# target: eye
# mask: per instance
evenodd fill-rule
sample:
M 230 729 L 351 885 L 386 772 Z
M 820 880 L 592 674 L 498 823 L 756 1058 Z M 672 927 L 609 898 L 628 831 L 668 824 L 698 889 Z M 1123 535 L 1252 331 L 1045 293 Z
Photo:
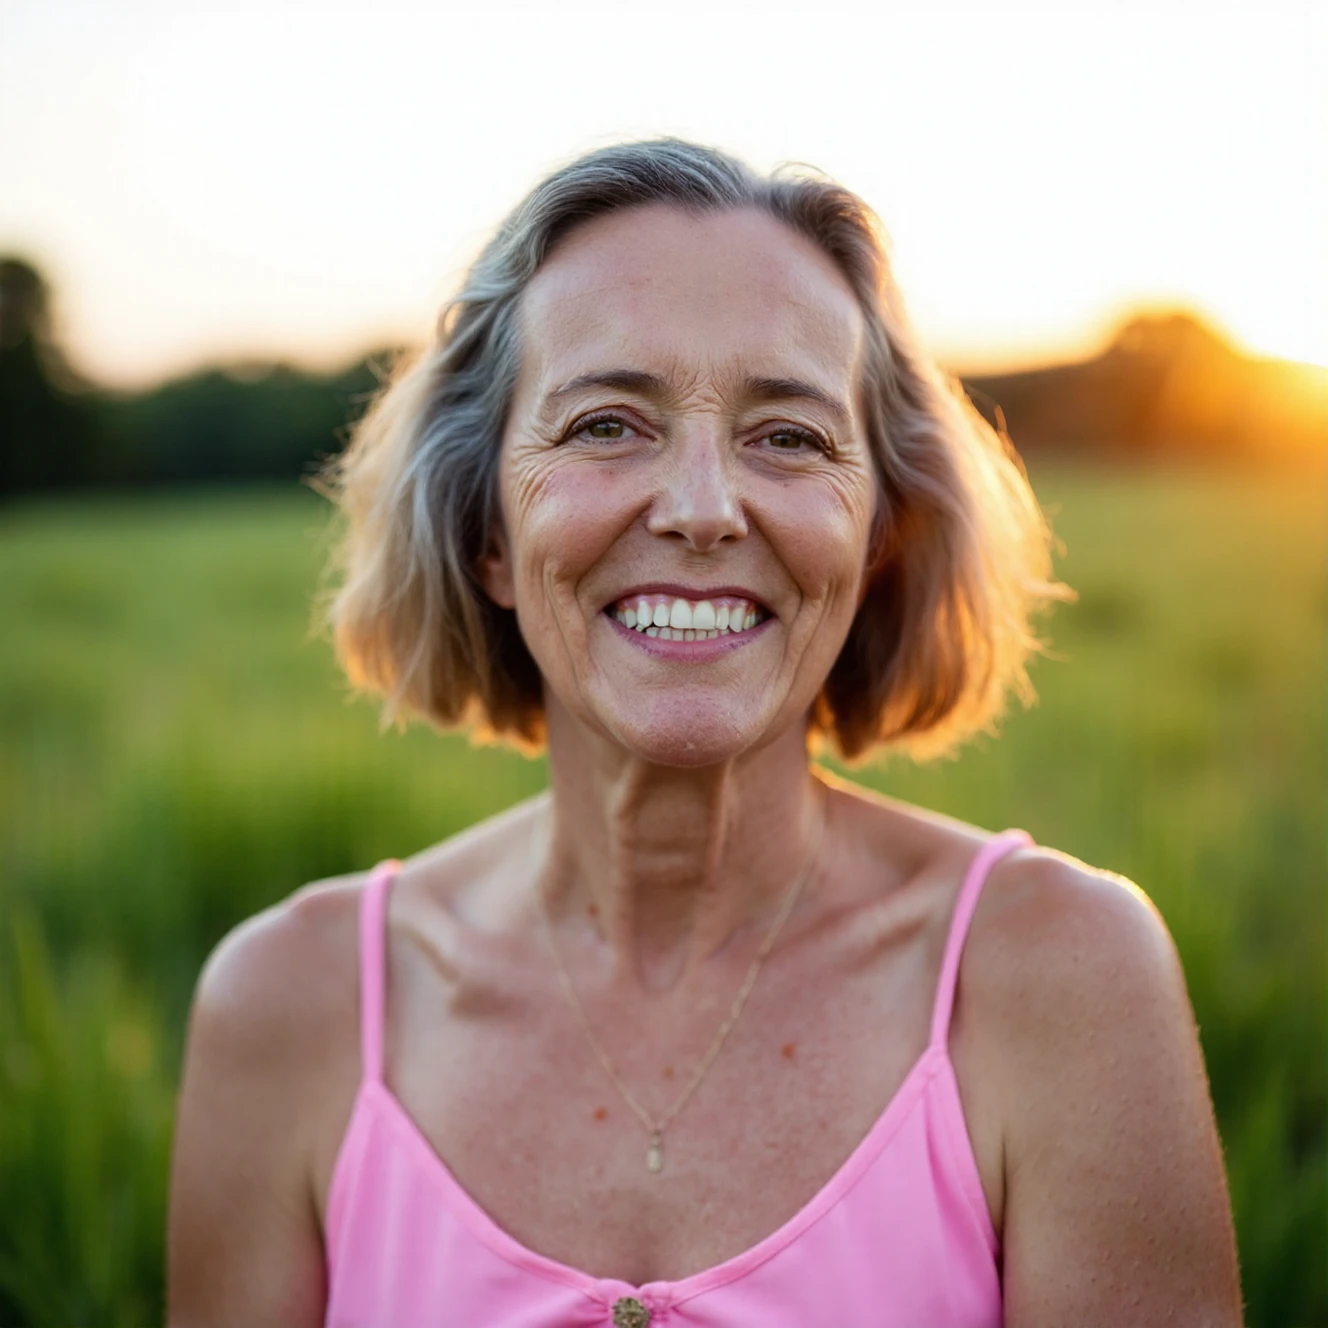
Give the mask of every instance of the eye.
M 608 414 L 601 414 L 584 417 L 576 421 L 569 430 L 565 440 L 580 437 L 593 441 L 602 442 L 620 441 L 626 439 L 631 431 L 631 426 L 619 416 Z
M 824 452 L 828 448 L 823 439 L 808 430 L 786 425 L 782 425 L 761 436 L 772 450 L 785 453 L 796 454 L 814 451 Z

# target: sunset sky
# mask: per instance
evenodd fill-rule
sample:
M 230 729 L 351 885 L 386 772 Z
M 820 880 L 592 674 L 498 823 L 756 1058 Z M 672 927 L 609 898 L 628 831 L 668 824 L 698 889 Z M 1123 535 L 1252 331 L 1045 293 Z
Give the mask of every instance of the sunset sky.
M 35 261 L 54 288 L 57 334 L 81 370 L 108 383 L 137 386 L 213 359 L 272 357 L 330 366 L 371 345 L 420 339 L 488 230 L 546 170 L 584 150 L 618 139 L 673 133 L 726 147 L 765 169 L 784 159 L 812 162 L 863 195 L 886 221 L 900 283 L 926 343 L 952 366 L 992 367 L 1090 351 L 1132 305 L 1188 305 L 1252 352 L 1328 364 L 1328 17 L 1326 3 L 1076 3 L 750 4 L 672 0 L 666 4 L 375 3 L 6 0 L 0 85 L 0 251 Z

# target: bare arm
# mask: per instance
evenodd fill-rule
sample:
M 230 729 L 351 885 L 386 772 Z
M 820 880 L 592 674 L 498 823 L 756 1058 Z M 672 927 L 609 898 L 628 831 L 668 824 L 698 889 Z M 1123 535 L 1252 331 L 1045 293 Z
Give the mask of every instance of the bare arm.
M 1243 1317 L 1229 1201 L 1203 1061 L 1180 963 L 1162 920 L 1144 896 L 1128 883 L 1051 855 L 1031 858 L 996 923 L 1001 978 L 990 987 L 1003 1031 L 1006 1199 L 1003 1236 L 1005 1321 L 1009 1328 L 1112 1328 L 1161 1324 L 1237 1328 Z
M 345 969 L 327 953 L 326 905 L 299 895 L 242 925 L 222 942 L 204 968 L 194 999 L 176 1124 L 169 1209 L 167 1311 L 169 1328 L 207 1328 L 244 1324 L 248 1328 L 314 1328 L 324 1321 L 325 1282 L 323 1241 L 310 1183 L 313 1127 L 308 1105 L 325 1071 L 334 978 L 343 986 L 342 1001 L 355 999 Z

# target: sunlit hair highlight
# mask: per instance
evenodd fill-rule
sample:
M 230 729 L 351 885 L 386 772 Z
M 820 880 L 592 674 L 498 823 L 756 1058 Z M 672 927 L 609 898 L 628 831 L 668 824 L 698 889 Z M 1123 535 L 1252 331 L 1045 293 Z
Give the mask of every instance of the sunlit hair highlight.
M 541 182 L 500 226 L 441 315 L 432 343 L 402 359 L 352 434 L 349 445 L 322 473 L 320 487 L 342 510 L 346 528 L 334 566 L 341 580 L 324 605 L 339 659 L 354 685 L 383 695 L 385 723 L 419 715 L 441 729 L 460 726 L 536 749 L 544 739 L 543 681 L 511 612 L 491 602 L 477 573 L 498 517 L 498 457 L 519 367 L 519 306 L 532 277 L 567 233 L 595 216 L 661 203 L 700 213 L 756 207 L 818 244 L 849 281 L 864 315 L 868 339 L 860 393 L 881 496 L 867 594 L 810 716 L 811 735 L 853 761 L 884 745 L 932 756 L 993 725 L 1010 690 L 1030 701 L 1027 660 L 1040 647 L 1029 620 L 1046 601 L 1069 594 L 1050 574 L 1050 533 L 1015 453 L 917 348 L 889 271 L 885 238 L 875 214 L 855 194 L 801 167 L 761 177 L 723 152 L 668 138 L 611 147 L 583 156 Z

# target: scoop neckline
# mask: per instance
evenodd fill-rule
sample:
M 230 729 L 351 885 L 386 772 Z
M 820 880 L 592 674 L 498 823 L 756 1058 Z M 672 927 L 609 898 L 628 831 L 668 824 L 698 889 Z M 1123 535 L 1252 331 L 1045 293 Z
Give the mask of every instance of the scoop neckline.
M 656 1280 L 641 1285 L 610 1277 L 598 1277 L 529 1248 L 500 1226 L 461 1183 L 395 1093 L 380 1079 L 365 1079 L 360 1086 L 352 1115 L 358 1115 L 363 1104 L 379 1103 L 397 1134 L 417 1153 L 426 1174 L 442 1194 L 450 1209 L 476 1237 L 504 1260 L 553 1282 L 573 1287 L 606 1306 L 622 1295 L 634 1295 L 658 1307 L 673 1305 L 743 1277 L 785 1248 L 822 1218 L 854 1187 L 902 1126 L 938 1071 L 950 1064 L 947 1047 L 931 1041 L 919 1055 L 872 1126 L 828 1180 L 787 1220 L 749 1248 L 719 1263 L 677 1280 Z M 342 1168 L 340 1157 L 333 1174 L 332 1194 L 340 1193 Z M 341 1207 L 328 1202 L 329 1217 Z

